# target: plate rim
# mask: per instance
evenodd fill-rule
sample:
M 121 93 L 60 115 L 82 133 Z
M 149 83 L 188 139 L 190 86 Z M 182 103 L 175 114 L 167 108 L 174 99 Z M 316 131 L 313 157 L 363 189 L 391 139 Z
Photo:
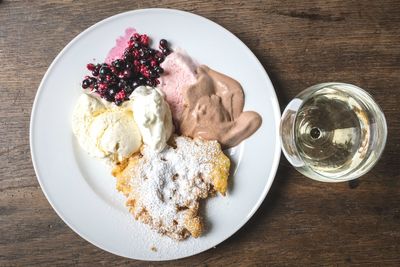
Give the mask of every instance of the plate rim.
M 279 135 L 279 124 L 281 116 L 281 112 L 277 95 L 271 80 L 266 70 L 259 60 L 246 44 L 234 34 L 224 27 L 210 19 L 194 13 L 177 9 L 167 8 L 145 8 L 141 9 L 136 9 L 123 12 L 107 17 L 93 24 L 78 34 L 65 46 L 62 49 L 53 60 L 47 69 L 37 89 L 33 103 L 30 117 L 29 130 L 29 140 L 32 163 L 40 187 L 48 202 L 55 212 L 68 227 L 79 236 L 94 246 L 110 253 L 124 258 L 145 261 L 169 261 L 186 258 L 200 254 L 218 245 L 227 240 L 240 230 L 254 215 L 264 201 L 275 179 L 279 164 L 281 155 L 281 147 Z M 265 76 L 267 77 L 267 81 L 273 89 L 271 92 L 274 100 L 272 104 L 272 108 L 274 112 L 276 124 L 275 126 L 276 136 L 275 141 L 276 147 L 274 153 L 274 157 L 268 177 L 265 186 L 256 203 L 243 219 L 237 225 L 236 230 L 220 239 L 214 244 L 193 254 L 185 256 L 166 259 L 148 259 L 137 257 L 133 258 L 107 248 L 93 240 L 92 240 L 78 230 L 79 227 L 76 227 L 56 208 L 48 194 L 47 189 L 43 185 L 41 175 L 36 163 L 35 148 L 33 140 L 34 119 L 36 116 L 36 112 L 38 104 L 38 100 L 43 90 L 44 84 L 60 57 L 64 55 L 68 49 L 87 33 L 93 30 L 99 26 L 107 23 L 112 20 L 131 14 L 151 12 L 156 11 L 181 14 L 187 16 L 193 16 L 199 19 L 204 20 L 228 34 L 238 41 L 244 49 L 248 51 L 260 68 Z

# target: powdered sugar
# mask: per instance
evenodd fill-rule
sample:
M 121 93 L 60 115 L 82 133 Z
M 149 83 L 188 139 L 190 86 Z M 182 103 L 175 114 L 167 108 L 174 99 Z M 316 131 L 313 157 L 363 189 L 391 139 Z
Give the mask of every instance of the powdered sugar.
M 216 153 L 218 153 L 219 145 L 214 141 L 191 140 L 190 138 L 182 137 L 176 137 L 176 148 L 168 146 L 163 151 L 158 153 L 146 147 L 142 151 L 143 156 L 133 173 L 133 177 L 131 183 L 132 191 L 129 197 L 135 201 L 134 210 L 132 211 L 136 218 L 150 225 L 162 233 L 177 239 L 181 239 L 187 237 L 189 233 L 187 229 L 187 221 L 197 217 L 198 203 L 199 199 L 207 197 L 212 185 L 211 173 Z

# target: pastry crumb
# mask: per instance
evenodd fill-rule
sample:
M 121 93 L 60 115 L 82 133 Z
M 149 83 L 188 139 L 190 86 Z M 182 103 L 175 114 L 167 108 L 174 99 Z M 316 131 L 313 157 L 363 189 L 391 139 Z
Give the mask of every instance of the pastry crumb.
M 154 246 L 153 245 L 150 249 L 152 250 L 150 251 L 157 252 L 157 248 Z

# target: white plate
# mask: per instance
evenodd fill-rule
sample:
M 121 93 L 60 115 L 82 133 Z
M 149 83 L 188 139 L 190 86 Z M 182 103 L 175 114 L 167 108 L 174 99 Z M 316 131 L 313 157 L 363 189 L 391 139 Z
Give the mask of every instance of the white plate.
M 237 38 L 227 30 L 207 19 L 190 13 L 167 9 L 146 9 L 123 13 L 101 21 L 83 32 L 68 44 L 55 59 L 46 73 L 39 87 L 33 107 L 30 128 L 30 139 L 32 159 L 39 182 L 45 195 L 57 213 L 67 225 L 82 237 L 98 247 L 115 254 L 129 258 L 145 260 L 168 260 L 181 258 L 196 254 L 215 246 L 232 235 L 248 221 L 263 201 L 273 181 L 280 157 L 280 148 L 278 132 L 280 113 L 278 102 L 271 82 L 262 66 L 252 52 Z M 218 196 L 208 200 L 203 211 L 207 226 L 205 235 L 197 239 L 191 238 L 185 241 L 178 242 L 156 234 L 146 226 L 134 221 L 124 206 L 124 198 L 114 188 L 114 179 L 100 162 L 87 156 L 77 144 L 71 130 L 70 117 L 74 104 L 81 93 L 80 85 L 82 77 L 87 74 L 84 66 L 95 59 L 102 61 L 113 46 L 116 40 L 129 26 L 141 33 L 146 33 L 155 41 L 165 38 L 174 46 L 182 47 L 195 59 L 238 80 L 243 86 L 246 97 L 245 110 L 255 110 L 262 116 L 263 122 L 261 127 L 256 133 L 230 152 L 231 157 L 236 166 L 233 171 L 229 191 L 226 197 Z M 156 247 L 156 252 L 150 249 Z

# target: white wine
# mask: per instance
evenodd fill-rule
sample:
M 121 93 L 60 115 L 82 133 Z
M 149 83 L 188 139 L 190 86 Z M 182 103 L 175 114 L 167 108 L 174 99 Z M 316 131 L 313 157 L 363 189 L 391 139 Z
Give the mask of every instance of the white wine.
M 382 113 L 377 105 L 367 93 L 359 88 L 354 89 L 352 85 L 336 83 L 329 83 L 311 87 L 301 94 L 289 104 L 282 118 L 281 131 L 282 139 L 284 151 L 286 156 L 292 157 L 291 163 L 307 176 L 325 181 L 336 181 L 353 179 L 368 171 L 377 160 L 381 153 L 386 139 L 386 124 Z M 294 106 L 294 110 L 289 109 Z M 285 116 L 290 118 L 285 120 Z M 290 142 L 289 146 L 285 143 Z
M 295 141 L 299 153 L 308 166 L 316 172 L 328 177 L 332 175 L 336 176 L 344 173 L 358 165 L 364 160 L 367 155 L 371 128 L 368 113 L 364 105 L 350 95 L 333 89 L 323 89 L 304 102 L 298 112 L 295 124 Z

